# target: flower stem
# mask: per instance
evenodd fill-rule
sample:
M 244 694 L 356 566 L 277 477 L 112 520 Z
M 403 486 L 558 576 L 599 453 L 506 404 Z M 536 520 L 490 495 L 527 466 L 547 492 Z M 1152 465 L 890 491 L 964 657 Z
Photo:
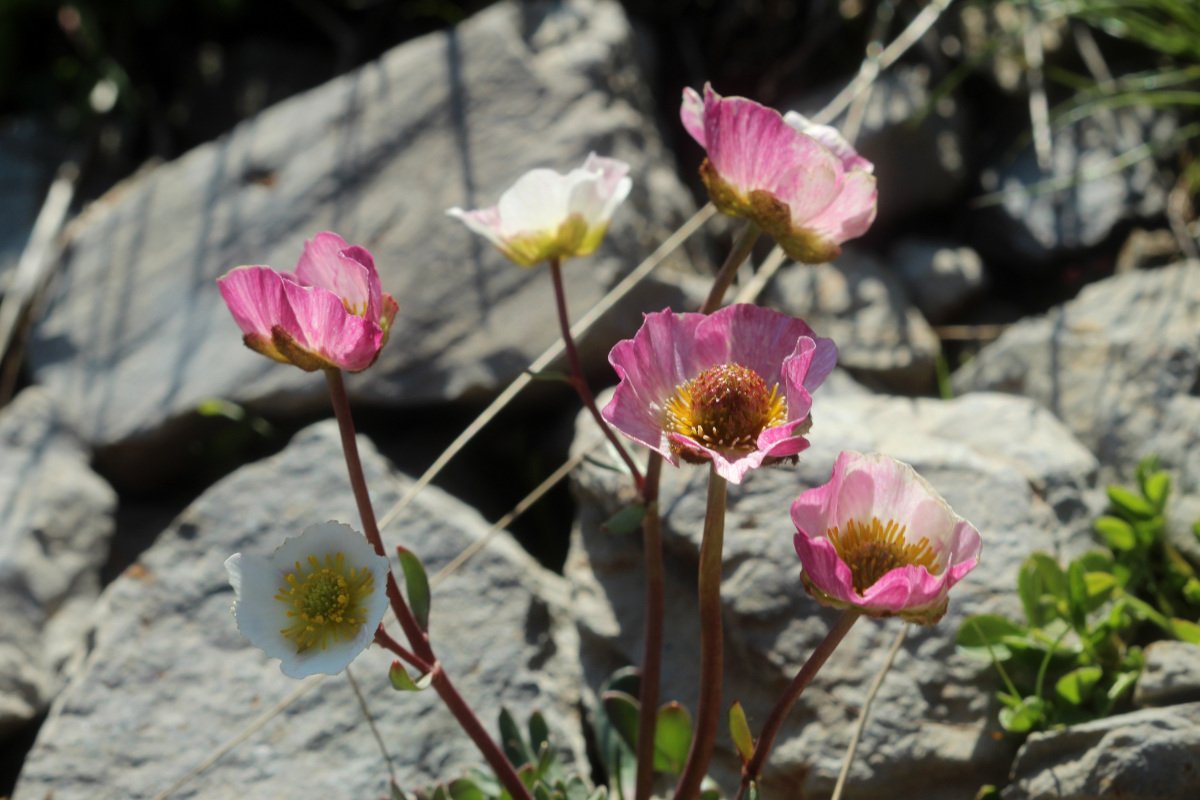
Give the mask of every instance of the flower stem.
M 707 297 L 700 309 L 700 313 L 709 314 L 718 309 L 739 268 L 750 254 L 761 232 L 757 225 L 751 221 L 747 221 L 744 228 L 738 234 L 730 252 L 717 274 Z
M 841 614 L 825 637 L 814 650 L 774 707 L 757 742 L 751 760 L 744 765 L 737 798 L 742 799 L 751 782 L 757 781 L 773 746 L 776 736 L 794 704 L 861 614 L 858 610 L 847 609 Z
M 694 734 L 685 767 L 676 788 L 675 800 L 696 800 L 711 758 L 720 715 L 723 674 L 723 639 L 720 591 L 727 481 L 711 469 L 707 497 L 707 509 L 699 555 L 698 588 L 700 633 L 700 662 L 699 695 Z
M 664 608 L 664 576 L 661 537 L 661 523 L 657 503 L 663 460 L 658 452 L 651 452 L 648 459 L 642 495 L 645 511 L 642 523 L 643 533 L 645 580 L 644 648 L 640 681 L 636 784 L 635 800 L 649 800 L 653 784 L 654 742 L 655 738 L 660 685 Z
M 337 419 L 351 486 L 366 538 L 372 545 L 378 555 L 389 558 L 383 545 L 370 498 L 357 445 L 354 425 L 349 402 L 341 372 L 337 369 L 325 369 L 325 374 L 335 415 Z M 432 663 L 436 660 L 425 633 L 411 612 L 390 569 L 387 578 L 387 593 L 392 608 L 413 648 L 424 661 Z
M 570 381 L 597 424 L 621 457 L 633 478 L 637 490 L 640 494 L 645 483 L 642 474 L 625 448 L 601 414 L 585 378 L 580 360 L 571 333 L 559 258 L 551 258 L 549 263 L 554 289 L 558 317 L 565 350 L 571 372 Z
M 379 627 L 376 632 L 376 641 L 419 668 L 423 663 L 432 679 L 432 684 L 447 707 L 493 769 L 498 778 L 515 800 L 533 800 L 512 765 L 484 728 L 452 683 L 436 657 L 425 633 L 417 622 L 403 597 L 392 572 L 389 568 L 387 588 L 392 607 L 416 654 L 410 653 Z M 355 431 L 348 399 L 340 370 L 326 369 L 325 373 L 340 433 L 351 484 L 366 537 L 379 555 L 387 557 L 377 525 L 356 443 Z
M 435 660 L 432 664 L 426 664 L 415 657 L 386 632 L 382 625 L 376 630 L 375 641 L 411 663 L 423 672 L 431 676 L 431 683 L 444 703 L 493 769 L 500 781 L 515 800 L 533 800 L 511 763 L 485 729 L 455 687 L 439 662 Z

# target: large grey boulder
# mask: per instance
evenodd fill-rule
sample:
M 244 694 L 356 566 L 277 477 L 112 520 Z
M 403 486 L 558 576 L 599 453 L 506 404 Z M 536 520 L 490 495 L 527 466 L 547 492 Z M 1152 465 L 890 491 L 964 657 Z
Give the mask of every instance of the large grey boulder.
M 833 385 L 817 391 L 810 448 L 796 466 L 757 470 L 741 486 L 730 486 L 722 590 L 726 643 L 725 707 L 735 699 L 743 702 L 756 736 L 774 702 L 837 615 L 811 601 L 800 584 L 789 507 L 800 491 L 825 482 L 840 449 L 879 450 L 911 463 L 983 534 L 982 565 L 952 591 L 949 614 L 937 626 L 913 628 L 882 686 L 844 797 L 855 800 L 919 797 L 929 800 L 969 797 L 985 782 L 1003 780 L 1013 749 L 998 734 L 993 697 L 996 684 L 991 667 L 957 655 L 953 638 L 964 615 L 982 612 L 1020 614 L 1014 587 L 1019 563 L 1036 548 L 1060 555 L 1075 552 L 1088 542 L 1090 519 L 1099 502 L 1092 488 L 1097 462 L 1051 414 L 1026 399 L 978 394 L 948 402 L 882 397 Z M 565 573 L 572 583 L 589 687 L 594 691 L 612 670 L 641 659 L 643 581 L 640 537 L 606 534 L 599 527 L 620 505 L 620 481 L 613 473 L 588 464 L 575 473 L 580 510 Z M 861 619 L 794 709 L 780 735 L 764 779 L 764 796 L 823 798 L 833 787 L 858 709 L 900 622 Z M 664 472 L 661 505 L 665 515 L 668 635 L 664 647 L 664 696 L 695 708 L 697 674 L 696 561 L 704 511 L 706 471 L 698 467 L 668 468 Z M 739 767 L 722 725 L 713 772 L 727 790 L 736 785 Z M 596 433 L 582 420 L 579 447 Z
M 955 391 L 1003 391 L 1030 397 L 1058 416 L 1101 461 L 1107 479 L 1128 479 L 1140 457 L 1156 452 L 1177 476 L 1176 485 L 1188 494 L 1200 490 L 1200 297 L 1200 263 L 1183 261 L 1169 268 L 1119 275 L 1086 287 L 1078 297 L 1043 316 L 1019 321 L 953 376 Z
M 66 413 L 88 442 L 101 447 L 123 443 L 149 444 L 167 422 L 188 414 L 203 400 L 217 395 L 276 413 L 326 407 L 321 377 L 281 367 L 248 350 L 216 290 L 214 279 L 235 265 L 253 263 L 293 269 L 305 238 L 328 228 L 373 251 L 385 287 L 401 304 L 390 342 L 371 371 L 349 380 L 350 392 L 361 399 L 396 405 L 452 400 L 495 392 L 522 371 L 558 334 L 548 271 L 515 267 L 444 211 L 450 206 L 490 206 L 522 173 L 536 166 L 573 169 L 593 150 L 630 161 L 635 187 L 597 256 L 565 265 L 570 305 L 579 314 L 656 245 L 693 203 L 667 166 L 653 122 L 643 109 L 645 88 L 635 61 L 633 33 L 616 0 L 576 0 L 552 4 L 499 3 L 453 29 L 408 42 L 352 73 L 269 108 L 221 138 L 125 183 L 100 200 L 74 225 L 57 290 L 33 334 L 28 355 L 34 378 L 64 399 Z M 635 310 L 667 304 L 642 297 L 615 313 L 637 317 Z M 601 357 L 607 346 L 584 351 Z
M 1200 702 L 1163 708 L 1143 710 L 1073 726 L 1064 730 L 1033 734 L 1021 749 L 1014 765 L 1010 785 L 1001 793 L 1004 800 L 1095 800 L 1120 797 L 1124 800 L 1192 800 L 1200 794 Z
M 222 562 L 233 551 L 269 554 L 283 540 L 315 522 L 336 519 L 357 524 L 335 424 L 327 422 L 302 431 L 281 454 L 242 469 L 213 486 L 178 518 L 141 560 L 107 588 L 101 599 L 92 651 L 85 666 L 55 703 L 22 770 L 13 800 L 150 798 L 183 780 L 171 797 L 225 800 L 231 796 L 316 798 L 385 796 L 389 770 L 345 674 L 322 679 L 293 701 L 300 684 L 282 675 L 277 664 L 242 638 L 229 611 L 233 597 Z M 582 761 L 584 748 L 577 711 L 579 678 L 575 629 L 560 621 L 565 590 L 562 580 L 539 567 L 507 534 L 501 533 L 473 558 L 435 587 L 430 636 L 446 669 L 493 736 L 501 704 L 521 720 L 540 708 L 569 760 Z M 431 690 L 417 694 L 393 692 L 387 678 L 389 654 L 372 646 L 350 665 L 404 787 L 455 777 L 483 760 Z M 487 525 L 473 510 L 430 487 L 383 535 L 389 546 L 402 543 L 421 555 L 431 576 L 486 534 Z M 386 510 L 406 484 L 365 441 L 360 444 L 376 507 Z M 188 776 L 206 757 L 245 732 L 249 737 L 201 773 Z M 256 721 L 283 702 L 283 709 L 257 728 Z
M 1180 703 L 1200 702 L 1200 645 L 1175 640 L 1161 640 L 1150 643 L 1145 650 L 1146 663 L 1138 679 L 1134 694 L 1134 703 L 1139 706 L 1162 706 Z
M 89 452 L 63 423 L 50 393 L 31 387 L 0 412 L 0 560 L 0 678 L 0 739 L 44 712 L 78 660 L 91 617 L 90 611 L 100 591 L 100 574 L 114 527 L 115 493 L 88 465 Z
M 839 349 L 839 364 L 849 370 L 861 381 L 875 387 L 908 394 L 928 393 L 934 388 L 940 342 L 926 320 L 913 304 L 900 280 L 877 259 L 864 250 L 849 246 L 836 262 L 817 265 L 791 264 L 777 275 L 764 296 L 764 303 L 808 322 L 820 335 L 833 338 Z

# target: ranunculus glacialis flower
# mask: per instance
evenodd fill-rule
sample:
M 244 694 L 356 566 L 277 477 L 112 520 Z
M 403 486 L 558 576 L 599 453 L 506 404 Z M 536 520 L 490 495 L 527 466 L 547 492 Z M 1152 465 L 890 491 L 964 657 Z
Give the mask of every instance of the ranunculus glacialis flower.
M 234 319 L 243 332 L 246 346 L 275 360 L 296 365 L 307 371 L 335 367 L 351 372 L 361 371 L 373 364 L 386 341 L 398 305 L 392 296 L 383 292 L 372 255 L 365 248 L 349 245 L 335 233 L 321 232 L 306 242 L 294 273 L 280 272 L 262 265 L 236 267 L 217 280 L 218 287 Z
M 614 395 L 602 412 L 605 419 L 624 435 L 656 451 L 676 466 L 680 459 L 696 463 L 711 461 L 718 475 L 739 484 L 750 469 L 798 454 L 809 445 L 804 435 L 810 427 L 811 393 L 820 385 L 836 365 L 837 351 L 831 339 L 818 337 L 804 321 L 756 305 L 740 304 L 723 308 L 710 315 L 664 311 L 648 314 L 634 338 L 617 343 L 608 357 L 620 380 Z
M 876 617 L 897 616 L 916 623 L 933 624 L 946 613 L 949 589 L 977 565 L 982 541 L 976 528 L 955 513 L 933 487 L 910 466 L 883 455 L 842 452 L 836 460 L 829 483 L 802 493 L 792 506 L 791 513 L 797 532 L 793 541 L 802 566 L 802 580 L 807 591 L 822 604 L 853 609 Z
M 487 238 L 510 260 L 522 266 L 533 266 L 547 260 L 589 255 L 596 250 L 604 236 L 615 209 L 629 194 L 633 182 L 627 176 L 629 165 L 616 159 L 601 157 L 593 153 L 588 156 L 583 165 L 563 175 L 553 170 L 542 168 L 531 170 L 520 177 L 515 184 L 501 195 L 497 206 L 468 211 L 455 207 L 446 212 L 461 220 L 473 231 Z
M 713 203 L 722 213 L 750 219 L 775 240 L 791 258 L 808 263 L 821 263 L 838 257 L 843 242 L 864 235 L 875 218 L 877 194 L 872 164 L 860 156 L 832 127 L 813 124 L 795 112 L 785 118 L 776 111 L 743 97 L 722 97 L 706 84 L 703 97 L 691 88 L 684 88 L 680 114 L 685 129 L 708 153 L 699 171 Z
M 390 564 L 362 536 L 346 525 L 331 521 L 306 528 L 299 537 L 286 539 L 270 557 L 238 553 L 226 560 L 225 565 L 236 596 L 233 610 L 240 633 L 270 657 L 279 658 L 282 673 L 296 679 L 319 673 L 335 674 L 343 670 L 372 640 L 387 607 L 386 584 Z

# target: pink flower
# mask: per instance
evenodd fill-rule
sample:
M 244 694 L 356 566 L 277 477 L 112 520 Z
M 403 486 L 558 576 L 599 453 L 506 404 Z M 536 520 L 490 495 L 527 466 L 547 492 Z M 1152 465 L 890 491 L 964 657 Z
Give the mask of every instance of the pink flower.
M 796 113 L 786 121 L 778 112 L 743 97 L 722 98 L 706 83 L 703 100 L 693 89 L 684 88 L 680 117 L 687 132 L 708 151 L 699 171 L 714 205 L 723 213 L 749 219 L 777 241 L 790 257 L 806 263 L 826 262 L 840 255 L 840 243 L 863 235 L 875 219 L 877 194 L 872 164 L 862 157 L 831 127 L 813 125 Z
M 712 462 L 717 473 L 738 484 L 749 470 L 799 453 L 809 445 L 804 436 L 810 426 L 811 394 L 835 367 L 837 352 L 833 340 L 817 337 L 804 321 L 754 305 L 742 304 L 725 307 L 710 315 L 664 311 L 648 314 L 634 339 L 619 341 L 608 358 L 621 380 L 612 399 L 602 412 L 605 419 L 628 437 L 656 451 L 676 466 L 679 459 L 695 463 Z
M 373 364 L 386 340 L 398 305 L 392 296 L 383 292 L 371 254 L 364 247 L 350 246 L 335 233 L 322 232 L 307 241 L 294 273 L 278 272 L 267 266 L 244 266 L 235 268 L 217 280 L 218 288 L 244 336 L 246 346 L 278 361 L 293 364 L 307 371 L 325 368 L 338 368 L 356 373 Z
M 616 208 L 629 194 L 633 182 L 626 176 L 630 165 L 618 160 L 596 156 L 593 152 L 581 166 L 564 175 L 549 169 L 534 169 L 521 176 L 513 186 L 502 194 L 497 206 L 469 211 L 455 207 L 446 212 L 461 220 L 472 230 L 488 239 L 509 259 L 522 266 L 532 266 L 552 258 L 560 259 L 591 254 L 599 245 Z
M 880 454 L 840 453 L 828 484 L 803 492 L 790 510 L 798 532 L 793 540 L 803 568 L 802 580 L 807 591 L 821 603 L 842 608 L 855 608 L 867 614 L 882 617 L 898 615 L 910 621 L 932 625 L 946 613 L 949 589 L 977 565 L 981 544 L 979 531 L 953 511 L 937 492 L 910 466 Z

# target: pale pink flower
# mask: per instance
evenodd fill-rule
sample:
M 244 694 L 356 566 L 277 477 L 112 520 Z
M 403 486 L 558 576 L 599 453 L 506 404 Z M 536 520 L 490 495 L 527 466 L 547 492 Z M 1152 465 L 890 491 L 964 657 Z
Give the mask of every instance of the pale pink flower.
M 883 455 L 842 452 L 836 460 L 829 483 L 802 493 L 790 509 L 797 531 L 793 541 L 803 569 L 802 578 L 806 590 L 817 600 L 831 606 L 856 609 L 874 617 L 899 616 L 909 621 L 931 624 L 939 620 L 947 609 L 949 589 L 977 565 L 982 541 L 977 529 L 958 515 L 913 467 Z
M 522 266 L 532 266 L 544 261 L 591 254 L 600 245 L 616 207 L 628 196 L 633 182 L 627 176 L 629 165 L 619 160 L 589 154 L 582 166 L 564 175 L 549 169 L 534 169 L 521 176 L 513 186 L 501 195 L 498 206 L 469 211 L 454 207 L 446 212 L 461 220 L 472 230 L 488 239 L 510 260 Z
M 810 426 L 811 395 L 836 365 L 837 352 L 832 340 L 818 337 L 804 321 L 756 305 L 740 304 L 723 308 L 710 315 L 664 311 L 648 314 L 634 338 L 617 343 L 608 357 L 620 380 L 613 397 L 602 412 L 605 419 L 626 436 L 658 452 L 676 466 L 679 459 L 695 463 L 712 462 L 717 473 L 734 483 L 740 483 L 748 471 L 771 461 L 797 455 L 809 445 L 804 436 Z
M 778 112 L 743 97 L 722 97 L 706 84 L 703 98 L 691 88 L 684 88 L 680 117 L 687 132 L 708 151 L 700 171 L 713 203 L 722 213 L 750 219 L 775 240 L 794 259 L 812 264 L 831 260 L 840 254 L 840 243 L 864 235 L 875 218 L 877 193 L 871 163 L 862 157 L 831 127 L 814 125 L 796 113 L 786 121 Z
M 335 233 L 322 232 L 307 241 L 294 273 L 280 272 L 266 266 L 244 266 L 235 268 L 217 280 L 219 290 L 244 336 L 245 345 L 277 361 L 293 364 L 309 371 L 324 368 L 340 368 L 354 373 L 366 369 L 374 362 L 386 341 L 398 305 L 391 295 L 383 292 L 371 253 L 364 248 L 349 245 Z

